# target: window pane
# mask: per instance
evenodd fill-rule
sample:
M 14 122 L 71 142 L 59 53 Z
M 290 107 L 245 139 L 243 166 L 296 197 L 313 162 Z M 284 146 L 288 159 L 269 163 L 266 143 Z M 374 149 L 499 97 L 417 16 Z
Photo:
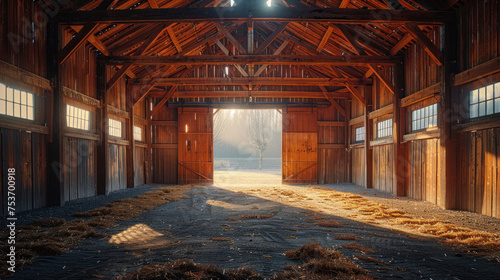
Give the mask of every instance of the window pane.
M 498 83 L 496 83 L 495 86 L 495 96 L 496 98 L 500 98 L 500 82 Z
M 0 99 L 6 99 L 6 87 L 5 85 L 0 83 Z
M 489 85 L 487 88 L 487 100 L 493 99 L 494 93 L 493 85 Z
M 0 100 L 0 114 L 6 114 L 6 101 L 2 100 Z
M 30 120 L 34 120 L 33 109 L 33 107 L 29 107 L 28 110 L 28 119 Z
M 471 90 L 470 97 L 470 104 L 474 104 L 478 102 L 478 90 L 473 90 L 472 92 Z
M 486 97 L 486 92 L 484 87 L 482 88 L 480 88 L 479 91 L 479 102 L 485 101 Z
M 34 97 L 33 94 L 29 93 L 28 92 L 27 99 L 27 105 L 31 106 L 35 106 L 33 104 L 34 99 L 33 101 Z
M 25 104 L 23 105 L 27 104 L 26 96 L 26 92 L 22 91 L 20 92 L 21 96 L 21 104 Z
M 21 106 L 21 118 L 22 118 L 26 119 L 27 117 L 27 113 L 26 108 L 28 107 L 24 106 Z
M 20 92 L 19 90 L 15 89 L 14 92 L 14 102 L 17 103 L 21 103 Z
M 15 117 L 19 117 L 21 116 L 20 113 L 20 104 L 14 103 L 14 115 Z
M 493 114 L 494 112 L 494 105 L 493 100 L 488 100 L 486 104 L 487 104 L 487 112 L 488 116 L 489 114 Z
M 484 116 L 486 113 L 486 105 L 485 107 L 486 103 L 484 102 L 480 103 L 479 104 L 479 116 Z
M 500 98 L 499 98 L 495 100 L 495 113 L 500 113 Z
M 11 88 L 7 88 L 7 100 L 12 102 L 14 101 L 13 94 L 13 89 Z

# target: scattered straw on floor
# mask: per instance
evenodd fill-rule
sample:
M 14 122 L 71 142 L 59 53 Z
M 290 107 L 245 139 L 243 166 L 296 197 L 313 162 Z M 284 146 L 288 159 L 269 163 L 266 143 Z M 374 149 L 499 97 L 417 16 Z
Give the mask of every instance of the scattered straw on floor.
M 271 214 L 267 215 L 239 215 L 240 218 L 249 219 L 266 219 L 270 218 L 274 216 L 274 214 Z
M 342 227 L 342 224 L 340 222 L 334 221 L 328 220 L 330 221 L 320 221 L 316 223 L 315 224 L 322 227 Z
M 149 265 L 143 267 L 137 271 L 133 272 L 117 277 L 117 279 L 123 280 L 142 279 L 178 279 L 193 280 L 208 279 L 231 280 L 263 280 L 263 277 L 251 269 L 245 268 L 227 270 L 211 265 L 203 265 L 194 263 L 193 260 L 178 260 L 172 263 L 168 263 L 161 265 Z
M 296 250 L 286 252 L 285 254 L 288 259 L 304 261 L 302 265 L 290 265 L 284 267 L 284 271 L 270 278 L 273 280 L 298 279 L 371 279 L 375 279 L 368 275 L 368 272 L 353 263 L 351 259 L 343 257 L 341 252 L 323 248 L 317 243 L 309 243 Z
M 210 237 L 209 239 L 212 241 L 225 241 L 234 242 L 234 240 L 230 238 L 226 237 Z

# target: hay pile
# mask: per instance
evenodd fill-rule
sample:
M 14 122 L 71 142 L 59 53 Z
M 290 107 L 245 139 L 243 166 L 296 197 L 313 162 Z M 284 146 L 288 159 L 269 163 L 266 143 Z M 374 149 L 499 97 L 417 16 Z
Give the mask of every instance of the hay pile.
M 115 222 L 128 220 L 165 203 L 179 201 L 188 197 L 183 194 L 188 190 L 196 187 L 192 185 L 183 185 L 185 186 L 168 187 L 146 192 L 135 197 L 117 200 L 105 206 L 88 211 L 75 213 L 74 217 L 91 218 L 89 225 L 96 228 L 110 228 Z
M 244 268 L 228 270 L 224 270 L 216 266 L 208 265 L 203 265 L 194 263 L 193 260 L 178 260 L 172 263 L 168 263 L 161 265 L 149 265 L 143 267 L 137 271 L 125 274 L 116 278 L 121 280 L 144 279 L 168 279 L 172 280 L 176 279 L 189 280 L 214 279 L 223 280 L 262 280 L 265 278 L 248 268 Z
M 24 226 L 16 228 L 16 269 L 20 271 L 25 264 L 30 264 L 32 259 L 40 255 L 57 255 L 67 252 L 68 249 L 77 245 L 84 239 L 92 237 L 106 237 L 107 235 L 98 233 L 84 221 L 80 220 L 74 220 L 68 223 L 63 219 L 50 218 L 36 221 Z M 10 274 L 7 268 L 7 263 L 3 261 L 0 265 L 0 278 L 4 278 Z M 11 245 L 5 243 L 0 246 L 0 253 L 3 257 L 7 254 Z M 0 238 L 3 240 L 7 240 L 8 231 L 2 231 Z
M 304 261 L 302 265 L 290 265 L 284 267 L 284 271 L 272 277 L 271 280 L 300 279 L 330 280 L 337 279 L 375 279 L 367 274 L 369 273 L 352 262 L 349 258 L 344 258 L 342 254 L 338 251 L 330 250 L 320 247 L 319 243 L 309 243 L 296 250 L 286 252 L 285 254 L 288 259 Z

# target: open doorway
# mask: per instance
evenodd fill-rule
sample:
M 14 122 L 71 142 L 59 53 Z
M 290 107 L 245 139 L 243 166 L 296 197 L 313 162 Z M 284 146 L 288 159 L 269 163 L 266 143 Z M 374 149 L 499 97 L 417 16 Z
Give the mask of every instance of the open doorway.
M 230 184 L 234 185 L 241 184 L 281 184 L 282 152 L 282 121 L 281 112 L 276 109 L 257 110 L 241 109 L 216 109 L 214 112 L 213 146 L 214 152 L 214 184 Z

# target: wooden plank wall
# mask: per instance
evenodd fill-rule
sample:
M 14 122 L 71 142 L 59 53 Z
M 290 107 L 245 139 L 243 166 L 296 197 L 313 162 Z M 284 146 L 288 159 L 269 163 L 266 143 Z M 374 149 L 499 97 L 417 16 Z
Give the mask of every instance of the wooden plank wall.
M 410 180 L 408 196 L 415 199 L 426 201 L 437 204 L 437 197 L 438 151 L 439 139 L 429 139 L 427 140 L 422 140 L 412 141 L 410 144 L 410 163 L 411 167 L 410 172 Z
M 23 211 L 47 206 L 47 198 L 48 194 L 46 188 L 47 184 L 46 151 L 46 140 L 45 135 L 1 128 L 0 133 L 1 137 L 0 141 L 1 147 L 0 161 L 2 185 L 2 198 L 5 198 L 7 194 L 7 173 L 8 168 L 15 168 L 16 172 L 15 176 L 16 182 L 16 211 Z M 2 201 L 1 213 L 3 216 L 6 212 L 6 199 Z
M 178 158 L 179 162 L 178 169 L 178 180 L 180 184 L 201 183 L 213 183 L 214 174 L 213 159 L 213 108 L 179 108 L 178 111 Z
M 346 132 L 345 125 L 332 124 L 335 122 L 345 122 L 345 116 L 339 113 L 335 107 L 331 106 L 327 108 L 318 108 L 318 122 L 332 122 L 331 124 L 325 125 L 327 124 L 318 125 L 318 184 L 326 184 L 346 182 L 347 168 L 346 164 L 347 156 L 345 148 L 345 134 Z M 345 108 L 345 101 L 338 102 Z M 333 148 L 333 145 L 337 145 L 340 144 L 342 146 Z
M 170 109 L 165 106 L 153 117 L 153 121 L 169 121 L 163 125 L 152 125 L 152 183 L 169 184 L 177 184 L 178 180 L 178 150 L 177 145 L 178 141 L 177 122 L 178 116 L 177 109 Z
M 372 146 L 372 157 L 373 165 L 372 180 L 374 188 L 383 191 L 396 194 L 396 182 L 394 182 L 395 163 L 394 162 L 394 144 L 386 144 L 382 145 Z M 374 79 L 372 102 L 373 100 L 373 110 L 377 110 L 389 105 L 393 104 L 393 95 L 385 85 L 377 78 Z M 373 132 L 371 136 L 373 140 L 377 139 L 377 123 L 389 119 L 387 118 L 392 118 L 392 114 L 388 114 L 371 120 L 373 123 Z M 393 67 L 384 67 L 380 70 L 387 79 L 393 81 Z
M 47 166 L 47 140 L 45 135 L 16 130 L 0 128 L 0 177 L 2 186 L 0 208 L 0 214 L 4 216 L 6 208 L 7 175 L 7 169 L 11 167 L 16 168 L 16 211 L 22 211 L 47 206 L 47 176 L 50 167 Z M 0 0 L 0 36 L 4 39 L 0 40 L 0 60 L 4 61 L 15 66 L 44 78 L 47 78 L 46 43 L 46 25 L 33 20 L 35 13 L 46 14 L 36 2 L 29 0 L 10 1 L 6 0 Z M 34 94 L 36 107 L 35 116 L 35 124 L 45 124 L 45 90 L 17 81 L 10 80 L 5 77 L 0 77 L 0 81 L 14 88 L 26 90 Z
M 500 172 L 499 168 L 500 160 L 500 129 L 495 127 L 490 129 L 481 129 L 459 133 L 458 138 L 458 176 L 455 209 L 470 211 L 494 217 L 500 217 Z M 461 36 L 458 41 L 458 60 L 459 72 L 465 71 L 496 58 L 500 56 L 500 30 L 498 12 L 500 8 L 500 0 L 481 1 L 480 0 L 468 1 L 458 11 L 458 32 Z M 481 86 L 483 82 L 487 84 L 499 81 L 498 74 L 471 83 L 458 88 L 458 92 L 462 92 L 462 101 L 467 108 L 469 91 Z M 469 121 L 467 113 L 462 116 L 462 120 Z
M 282 178 L 284 183 L 313 184 L 318 184 L 318 147 L 317 108 L 282 108 L 283 121 L 282 152 Z
M 95 196 L 97 189 L 96 150 L 97 149 L 95 141 L 70 137 L 64 137 L 63 142 L 63 149 L 64 163 L 62 172 L 63 174 L 64 202 L 80 198 Z
M 463 210 L 475 212 L 494 217 L 500 217 L 500 128 L 494 128 L 473 132 L 463 133 L 459 135 L 459 169 L 463 172 L 459 172 L 458 181 L 459 188 L 457 194 L 457 208 Z
M 127 184 L 126 183 L 126 146 L 114 144 L 109 144 L 109 156 L 108 160 L 109 166 L 109 172 L 107 175 L 107 180 L 108 184 L 107 189 L 110 192 L 126 188 Z
M 352 177 L 352 183 L 365 187 L 365 178 L 366 174 L 365 169 L 365 155 L 364 148 L 363 146 L 359 147 L 360 146 L 353 148 L 352 148 L 350 152 L 351 152 L 351 159 L 352 163 L 351 167 Z

